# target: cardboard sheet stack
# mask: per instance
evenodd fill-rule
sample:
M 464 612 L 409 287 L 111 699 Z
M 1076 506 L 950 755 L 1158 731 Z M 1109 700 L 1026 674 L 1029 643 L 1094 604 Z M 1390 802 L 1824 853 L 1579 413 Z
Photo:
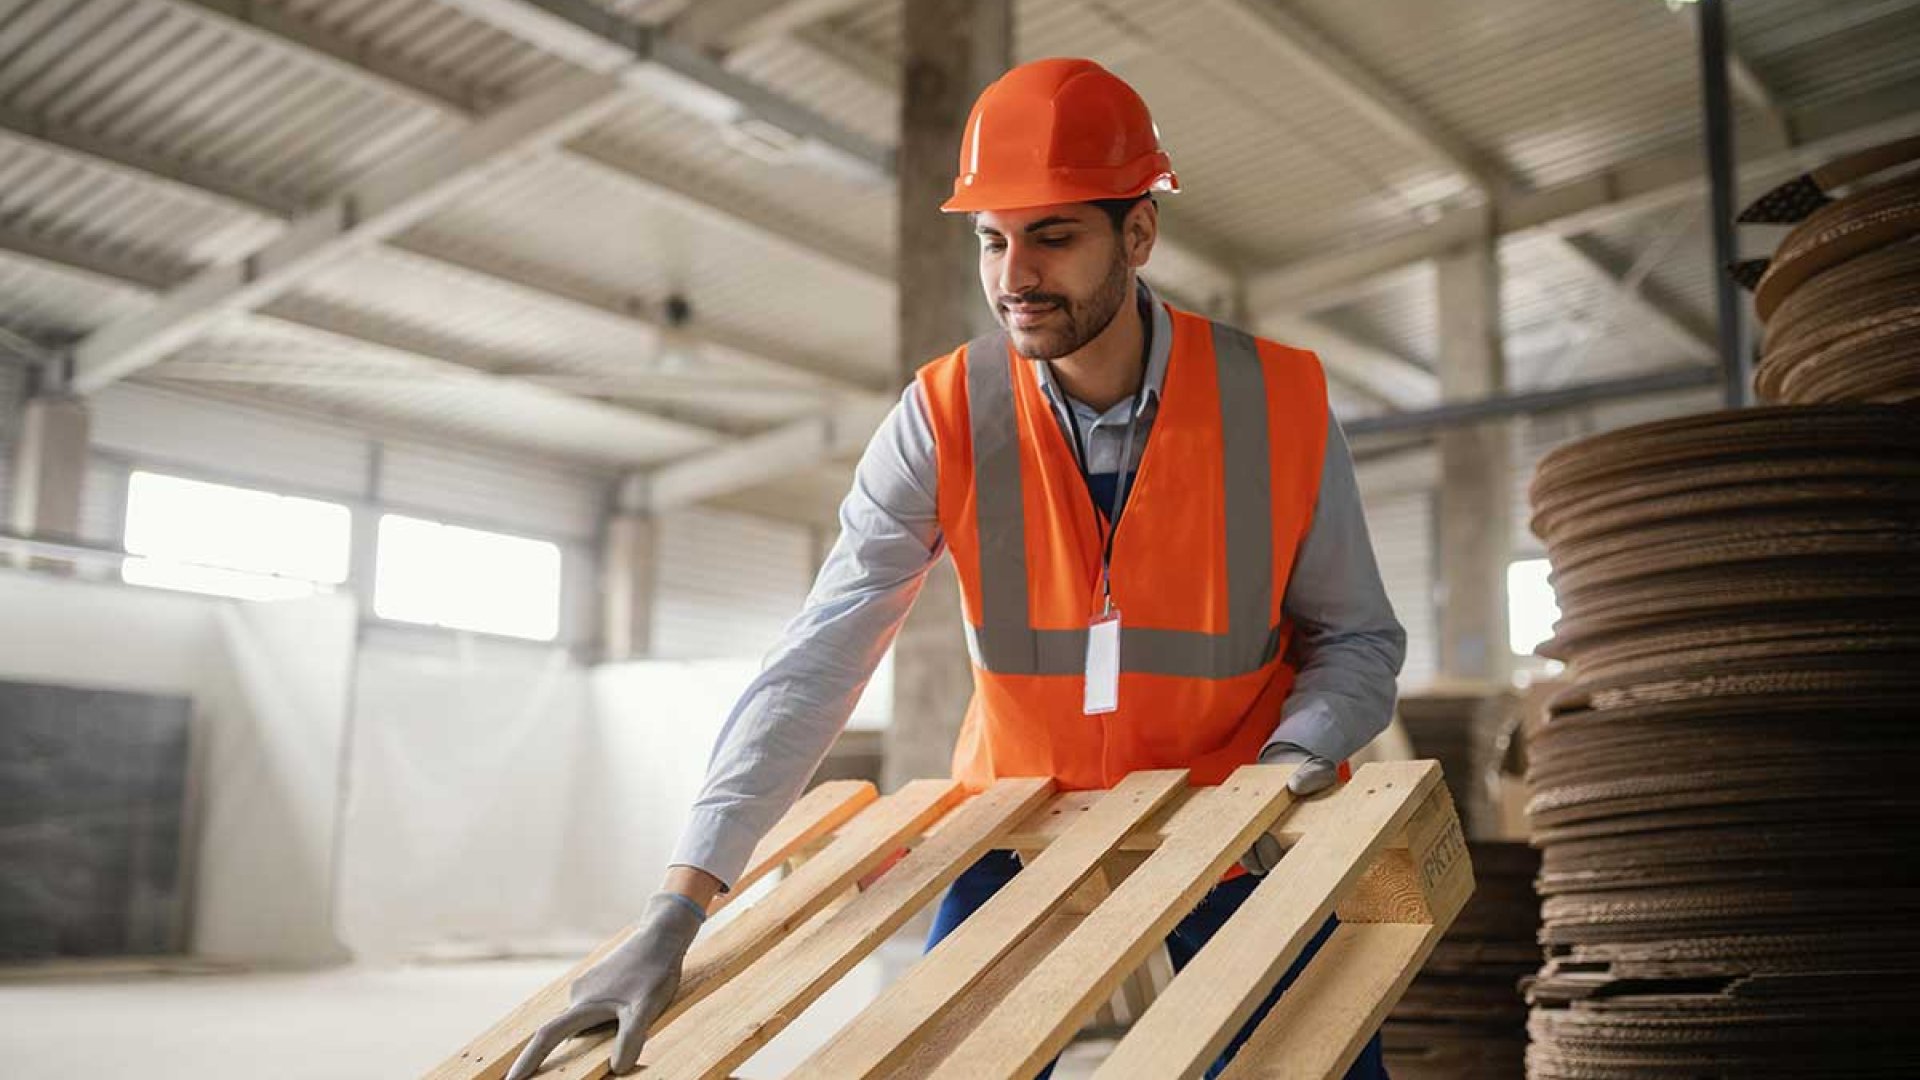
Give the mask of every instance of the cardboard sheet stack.
M 1438 760 L 1470 839 L 1498 836 L 1499 812 L 1496 802 L 1497 778 L 1505 747 L 1502 737 L 1516 706 L 1512 693 L 1481 684 L 1445 684 L 1402 696 L 1397 703 L 1397 713 L 1416 757 Z
M 1801 221 L 1757 282 L 1769 346 L 1757 380 L 1764 396 L 1796 405 L 1705 414 L 1614 432 L 1559 448 L 1544 459 L 1533 481 L 1534 528 L 1547 544 L 1563 618 L 1543 653 L 1568 661 L 1573 679 L 1528 747 L 1534 841 L 1542 850 L 1544 966 L 1530 988 L 1528 1075 L 1545 1080 L 1719 1076 L 1890 1077 L 1916 1074 L 1910 1021 L 1920 960 L 1920 861 L 1911 857 L 1920 793 L 1905 760 L 1920 687 L 1920 395 L 1914 245 L 1920 241 L 1920 182 L 1871 175 L 1920 157 L 1920 139 L 1818 169 L 1750 208 L 1745 220 Z M 1843 183 L 1867 186 L 1833 199 Z
M 1520 987 L 1521 980 L 1535 971 L 1540 955 L 1536 937 L 1540 910 L 1533 883 L 1540 864 L 1540 854 L 1523 842 L 1475 842 L 1469 844 L 1476 880 L 1476 891 L 1381 1028 L 1389 1071 L 1396 1080 L 1504 1080 L 1524 1076 L 1527 1009 Z

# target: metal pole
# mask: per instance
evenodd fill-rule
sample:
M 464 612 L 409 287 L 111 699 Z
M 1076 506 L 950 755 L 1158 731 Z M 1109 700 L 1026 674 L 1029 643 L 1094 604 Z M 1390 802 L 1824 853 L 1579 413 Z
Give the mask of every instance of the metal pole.
M 1738 258 L 1734 234 L 1734 183 L 1733 128 L 1730 98 L 1723 0 L 1701 0 L 1696 5 L 1699 21 L 1699 39 L 1714 260 L 1719 351 L 1723 369 L 1725 402 L 1732 407 L 1748 406 L 1752 400 L 1752 368 L 1744 340 L 1743 298 L 1728 269 Z

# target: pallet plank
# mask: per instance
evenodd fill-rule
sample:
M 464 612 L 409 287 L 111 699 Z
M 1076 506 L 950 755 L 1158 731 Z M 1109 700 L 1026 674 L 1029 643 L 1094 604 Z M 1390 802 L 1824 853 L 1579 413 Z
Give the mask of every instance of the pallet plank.
M 1307 833 L 1163 993 L 1150 1011 L 1131 1029 L 1096 1073 L 1095 1077 L 1200 1077 L 1298 956 L 1391 837 L 1400 832 L 1439 784 L 1437 767 L 1398 768 L 1368 764 L 1348 783 L 1318 800 L 1342 807 L 1336 823 Z
M 946 1010 L 957 1007 L 970 990 L 1068 899 L 1111 853 L 1116 844 L 1150 814 L 1186 792 L 1183 769 L 1133 773 L 1100 799 L 1073 813 L 1073 821 L 1056 843 L 1026 864 L 1020 873 L 816 1054 L 798 1068 L 788 1080 L 856 1080 L 885 1074 L 910 1058 Z
M 1344 923 L 1335 930 L 1316 957 L 1247 1041 L 1222 1075 L 1223 1080 L 1325 1080 L 1341 1076 L 1386 1017 L 1444 931 L 1428 925 L 1397 923 Z
M 893 857 L 902 845 L 913 841 L 962 796 L 961 786 L 949 780 L 915 780 L 877 801 L 842 828 L 831 844 L 796 870 L 781 885 L 714 933 L 697 941 L 686 960 L 679 995 L 651 1030 L 656 1037 L 693 1006 L 845 895 L 865 875 Z M 598 1080 L 608 1074 L 611 1031 L 600 1031 L 573 1040 L 581 1049 L 538 1075 L 549 1080 Z
M 554 980 L 430 1072 L 424 1080 L 500 1080 L 540 1025 L 567 1007 L 571 983 L 635 931 L 631 925 L 610 938 L 559 978 Z M 877 799 L 876 787 L 867 781 L 831 781 L 814 787 L 790 808 L 756 847 L 745 872 L 732 892 L 716 898 L 713 912 L 802 849 L 831 833 Z
M 943 1003 L 934 1017 L 917 1031 L 900 1053 L 888 1053 L 887 1062 L 868 1080 L 923 1080 L 961 1044 L 985 1018 L 993 1013 L 1029 972 L 1040 965 L 1051 952 L 1080 926 L 1089 912 L 1062 904 L 952 1001 Z
M 942 1080 L 1031 1076 L 1068 1043 L 1077 1027 L 1149 954 L 1242 853 L 1292 802 L 1284 783 L 1293 770 L 1285 766 L 1247 766 L 1236 771 L 1223 785 L 1198 791 L 1188 802 L 1181 827 L 1172 834 L 1179 842 L 1162 845 L 981 1023 L 931 1075 Z
M 933 836 L 913 850 L 815 932 L 793 938 L 689 1012 L 642 1053 L 647 1076 L 659 1080 L 717 1080 L 753 1055 L 826 989 L 901 926 L 1052 792 L 1052 781 L 1043 779 L 1004 779 L 949 814 Z
M 862 780 L 825 781 L 806 792 L 768 832 L 756 846 L 746 869 L 728 891 L 717 895 L 709 906 L 709 915 L 716 914 L 767 875 L 777 870 L 815 843 L 830 843 L 831 834 L 880 797 L 873 782 Z
M 1098 791 L 1073 791 L 1054 796 L 1041 813 L 1037 813 L 1006 839 L 1008 847 L 1021 852 L 1038 852 L 1056 840 L 1072 821 L 1074 814 L 1095 803 L 1103 793 Z M 1299 803 L 1268 830 L 1284 848 L 1290 848 L 1309 832 L 1327 827 L 1339 819 L 1338 809 L 1323 799 L 1310 799 Z M 1192 812 L 1182 804 L 1164 808 L 1148 819 L 1118 846 L 1121 852 L 1147 854 L 1158 848 L 1180 824 L 1181 815 Z M 1419 764 L 1411 762 L 1393 762 L 1397 765 Z

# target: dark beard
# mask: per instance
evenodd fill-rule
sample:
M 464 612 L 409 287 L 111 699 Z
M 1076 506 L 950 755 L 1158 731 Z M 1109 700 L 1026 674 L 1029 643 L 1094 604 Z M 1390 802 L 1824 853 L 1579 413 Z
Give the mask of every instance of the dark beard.
M 1066 316 L 1064 327 L 1037 332 L 1016 331 L 1009 326 L 1006 314 L 997 303 L 993 306 L 995 317 L 1014 339 L 1020 355 L 1031 360 L 1053 360 L 1073 354 L 1104 332 L 1128 298 L 1128 266 L 1117 244 L 1108 273 L 1094 293 L 1083 301 L 1073 302 L 1062 296 L 1047 294 L 1026 297 L 1031 300 L 1051 300 Z

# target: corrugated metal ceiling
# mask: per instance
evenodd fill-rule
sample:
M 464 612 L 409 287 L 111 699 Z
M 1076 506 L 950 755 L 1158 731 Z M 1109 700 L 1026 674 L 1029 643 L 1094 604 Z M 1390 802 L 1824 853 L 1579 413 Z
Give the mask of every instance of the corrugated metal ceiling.
M 891 278 L 897 210 L 891 184 L 794 159 L 663 101 L 637 97 L 564 151 L 524 161 L 384 246 L 339 262 L 267 310 L 342 331 L 324 340 L 270 318 L 243 320 L 180 354 L 173 378 L 257 367 L 298 371 L 305 381 L 248 393 L 609 462 L 659 460 L 712 441 L 698 429 L 749 430 L 818 408 L 819 392 L 744 353 L 873 388 L 894 379 L 897 312 Z M 378 165 L 456 137 L 474 113 L 556 82 L 570 65 L 443 0 L 0 0 L 0 324 L 51 341 L 64 341 L 150 303 L 145 287 L 121 287 L 74 267 L 101 267 L 151 285 L 244 257 L 279 232 L 283 213 L 328 197 Z M 1418 228 L 1439 207 L 1478 197 L 1445 161 L 1385 129 L 1325 79 L 1284 63 L 1258 12 L 1279 0 L 1018 0 L 1019 55 L 1091 54 L 1133 81 L 1151 102 L 1187 189 L 1169 202 L 1168 236 L 1247 268 L 1274 265 Z M 1699 131 L 1693 35 L 1661 0 L 1295 1 L 1282 6 L 1436 124 L 1527 185 L 1553 184 L 1650 151 L 1692 147 Z M 1920 79 L 1920 0 L 1744 0 L 1730 6 L 1735 47 L 1780 100 L 1797 108 Z M 1543 239 L 1506 250 L 1505 323 L 1514 385 L 1529 386 L 1659 367 L 1672 343 L 1623 312 L 1617 289 Z M 884 146 L 896 141 L 899 0 L 873 0 L 804 33 L 758 41 L 725 60 L 731 70 Z M 1695 320 L 1711 314 L 1712 278 L 1701 229 L 1664 212 L 1608 224 L 1590 239 L 1618 265 L 1646 257 L 1644 288 Z M 1430 367 L 1435 357 L 1432 269 L 1420 265 L 1318 316 L 1337 329 Z M 651 321 L 674 293 L 693 301 L 693 325 L 730 344 L 699 347 L 697 379 L 661 360 Z M 552 404 L 560 387 L 608 394 L 670 421 L 605 428 L 598 405 Z M 673 18 L 685 0 L 600 0 L 600 7 L 650 24 Z M 435 355 L 493 370 L 544 372 L 550 383 L 466 374 Z M 333 364 L 344 379 L 307 377 Z M 1751 108 L 1743 132 L 1764 130 Z

